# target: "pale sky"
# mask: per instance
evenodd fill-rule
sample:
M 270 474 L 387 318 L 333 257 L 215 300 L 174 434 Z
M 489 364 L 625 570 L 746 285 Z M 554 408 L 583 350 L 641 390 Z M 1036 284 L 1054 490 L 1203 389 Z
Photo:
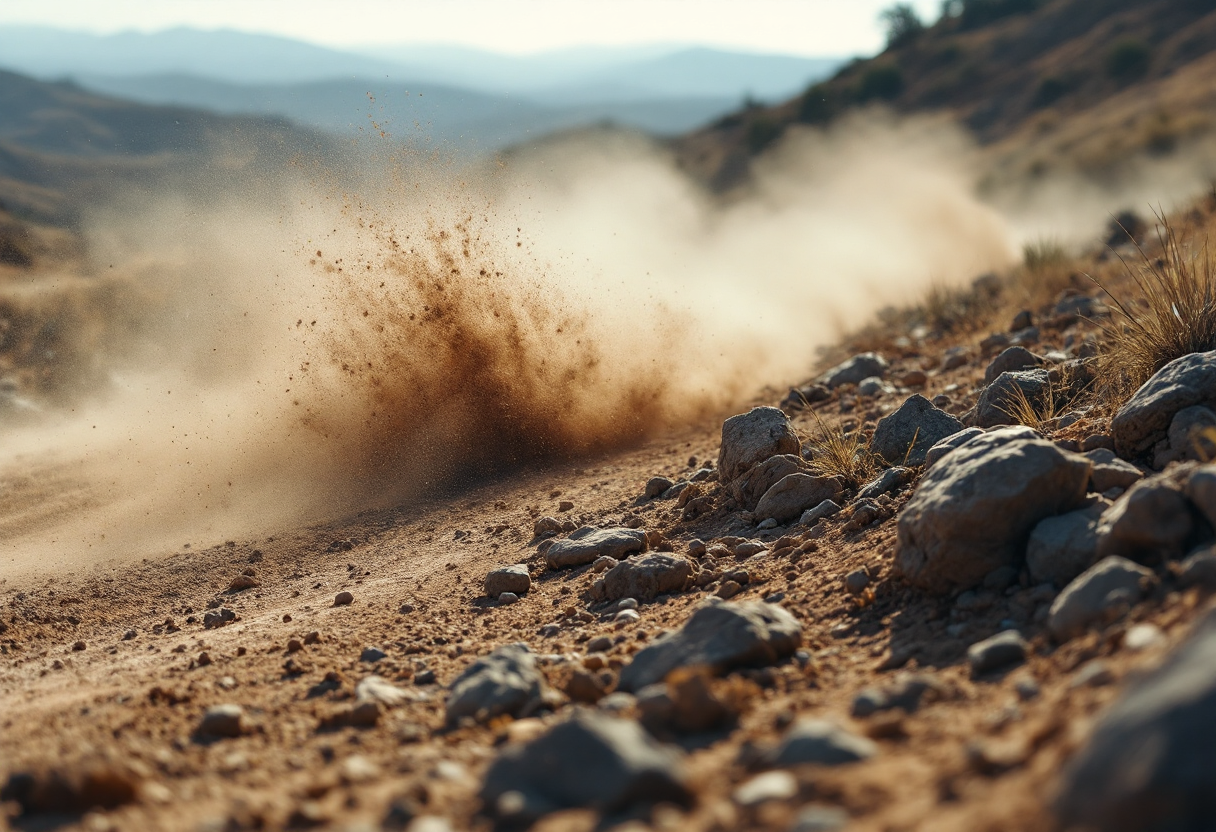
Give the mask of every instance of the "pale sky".
M 590 45 L 636 45 L 658 43 L 692 43 L 755 51 L 831 56 L 876 52 L 882 45 L 882 30 L 876 15 L 894 0 L 0 0 L 0 24 L 38 24 L 104 33 L 128 30 L 152 31 L 182 25 L 208 29 L 225 28 L 280 35 L 336 47 L 405 43 L 459 44 L 506 53 L 519 54 Z M 914 0 L 925 19 L 935 19 L 941 0 Z

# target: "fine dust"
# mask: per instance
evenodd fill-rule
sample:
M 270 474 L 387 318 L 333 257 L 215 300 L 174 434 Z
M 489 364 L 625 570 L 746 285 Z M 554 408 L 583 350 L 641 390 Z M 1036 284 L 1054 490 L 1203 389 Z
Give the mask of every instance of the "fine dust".
M 884 306 L 915 300 L 931 282 L 959 282 L 1011 263 L 1022 240 L 1007 219 L 975 196 L 976 154 L 959 131 L 939 122 L 860 118 L 831 131 L 794 134 L 761 163 L 749 191 L 722 202 L 681 175 L 663 149 L 638 137 L 606 131 L 553 139 L 468 169 L 425 163 L 408 154 L 381 160 L 376 175 L 344 188 L 295 171 L 284 173 L 286 200 L 255 191 L 143 196 L 91 219 L 87 275 L 45 277 L 44 294 L 71 293 L 81 284 L 106 287 L 92 317 L 79 309 L 73 321 L 88 336 L 89 382 L 48 400 L 39 416 L 6 429 L 0 461 L 4 516 L 0 523 L 0 553 L 13 569 L 44 569 L 76 559 L 131 558 L 332 519 L 367 508 L 400 505 L 532 462 L 595 455 L 724 411 L 763 387 L 807 377 L 816 350 Z

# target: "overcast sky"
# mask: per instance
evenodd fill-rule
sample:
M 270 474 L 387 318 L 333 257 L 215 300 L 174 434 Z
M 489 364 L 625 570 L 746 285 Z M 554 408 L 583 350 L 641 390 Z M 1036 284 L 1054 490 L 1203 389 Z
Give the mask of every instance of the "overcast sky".
M 106 33 L 131 29 L 150 31 L 177 26 L 232 29 L 276 34 L 338 47 L 403 43 L 447 43 L 518 54 L 589 45 L 630 45 L 660 43 L 693 43 L 757 51 L 833 56 L 875 52 L 882 46 L 882 30 L 876 15 L 894 0 L 0 0 L 0 24 L 31 23 Z M 941 0 L 915 0 L 925 18 L 935 18 Z

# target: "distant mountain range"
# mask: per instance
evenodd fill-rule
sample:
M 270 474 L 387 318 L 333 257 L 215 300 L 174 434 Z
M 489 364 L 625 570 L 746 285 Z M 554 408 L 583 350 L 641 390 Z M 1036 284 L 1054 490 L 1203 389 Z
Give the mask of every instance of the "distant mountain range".
M 609 122 L 659 135 L 674 135 L 698 127 L 737 107 L 745 99 L 780 100 L 831 74 L 843 61 L 680 47 L 590 48 L 524 56 L 508 56 L 459 47 L 433 46 L 376 47 L 360 51 L 341 51 L 280 37 L 230 31 L 170 30 L 149 34 L 130 32 L 102 36 L 43 27 L 0 26 L 0 66 L 47 80 L 68 78 L 88 89 L 144 103 L 196 107 L 220 113 L 280 116 L 329 132 L 346 133 L 369 125 L 369 117 L 382 128 L 476 151 L 490 151 L 557 129 Z

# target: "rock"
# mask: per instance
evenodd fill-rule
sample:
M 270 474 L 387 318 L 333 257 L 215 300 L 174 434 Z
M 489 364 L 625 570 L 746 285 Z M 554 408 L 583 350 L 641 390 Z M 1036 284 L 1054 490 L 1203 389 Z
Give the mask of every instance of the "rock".
M 374 663 L 387 658 L 387 653 L 381 649 L 373 646 L 364 647 L 360 655 L 360 660 L 365 662 Z
M 230 583 L 229 588 L 229 592 L 236 592 L 251 588 L 256 588 L 261 586 L 261 584 L 254 575 L 243 573 L 236 576 Z
M 616 600 L 624 598 L 632 598 L 651 601 L 660 594 L 681 591 L 692 572 L 692 565 L 683 557 L 665 553 L 652 553 L 620 562 L 606 573 L 597 593 L 600 598 L 606 600 Z
M 756 775 L 735 788 L 732 794 L 734 802 L 746 808 L 756 807 L 766 802 L 788 800 L 796 796 L 798 792 L 798 783 L 795 777 L 787 771 L 775 770 Z
M 857 494 L 858 500 L 865 500 L 874 499 L 883 494 L 893 491 L 903 485 L 912 481 L 915 477 L 916 473 L 913 469 L 899 466 L 895 466 L 885 470 L 874 479 L 862 487 Z
M 1080 575 L 1065 588 L 1051 605 L 1048 620 L 1049 629 L 1057 640 L 1062 642 L 1081 634 L 1093 624 L 1102 622 L 1110 612 L 1129 602 L 1133 604 L 1141 599 L 1146 588 L 1156 578 L 1151 571 L 1133 562 L 1120 557 L 1107 557 Z
M 13 822 L 13 828 L 56 829 L 68 820 L 64 814 L 80 815 L 93 810 L 111 810 L 136 802 L 140 785 L 130 771 L 106 762 L 94 762 L 39 770 L 18 770 L 11 773 L 0 789 L 0 802 L 13 802 L 19 807 L 21 816 L 27 820 Z M 52 815 L 46 822 L 29 821 L 27 817 L 42 814 Z M 84 823 L 83 828 L 95 828 L 94 824 Z
M 924 396 L 917 394 L 908 398 L 899 408 L 879 421 L 871 443 L 871 450 L 892 465 L 920 466 L 924 463 L 927 452 L 937 443 L 963 430 L 963 424 L 953 416 L 937 408 Z
M 990 385 L 1001 375 L 1006 372 L 1014 372 L 1039 368 L 1045 365 L 1046 361 L 1041 357 L 1020 346 L 1014 346 L 1006 349 L 997 356 L 986 368 L 984 376 L 984 385 Z
M 942 371 L 949 371 L 966 365 L 970 361 L 969 350 L 966 346 L 956 346 L 946 350 L 943 356 L 941 367 Z
M 1196 468 L 1189 474 L 1184 487 L 1185 494 L 1201 513 L 1211 526 L 1216 527 L 1216 465 L 1204 465 Z
M 238 619 L 238 617 L 234 611 L 230 609 L 221 607 L 215 610 L 209 610 L 203 614 L 204 629 L 215 629 L 226 625 Z
M 644 498 L 649 500 L 661 496 L 675 485 L 674 481 L 668 478 L 660 476 L 652 477 L 646 484 L 644 491 Z
M 349 605 L 353 603 L 354 597 L 352 593 L 348 591 L 342 591 L 336 594 L 333 607 Z
M 772 457 L 753 467 L 728 484 L 728 490 L 732 497 L 747 510 L 754 511 L 759 501 L 770 488 L 785 477 L 791 474 L 808 472 L 807 464 L 800 457 L 790 454 L 783 454 Z
M 898 541 L 895 556 L 895 569 L 914 585 L 937 593 L 976 585 L 993 570 L 1005 565 L 1020 567 L 1032 529 L 1044 518 L 1072 510 L 1084 504 L 1090 469 L 1089 459 L 1062 450 L 1025 427 L 992 431 L 964 443 L 926 473 L 898 519 Z
M 508 745 L 488 769 L 479 794 L 487 812 L 514 825 L 523 826 L 547 814 L 566 809 L 587 808 L 608 816 L 663 802 L 687 807 L 692 801 L 681 753 L 673 747 L 661 745 L 635 722 L 576 707 L 570 717 L 528 744 Z
M 743 587 L 738 581 L 731 579 L 723 580 L 715 594 L 717 598 L 728 600 L 737 595 L 742 591 Z
M 721 446 L 717 466 L 721 480 L 725 484 L 732 481 L 754 466 L 774 456 L 786 454 L 800 455 L 800 443 L 791 422 L 780 409 L 768 407 L 760 407 L 743 414 L 731 417 L 723 422 Z
M 1016 424 L 1017 420 L 1010 413 L 1017 413 L 1022 404 L 1022 396 L 1031 406 L 1038 407 L 1049 390 L 1049 376 L 1047 370 L 1038 369 L 1003 373 L 984 389 L 976 406 L 975 425 L 982 428 Z
M 1082 451 L 1087 454 L 1092 451 L 1102 449 L 1106 449 L 1113 452 L 1115 450 L 1113 438 L 1108 434 L 1100 433 L 1087 436 L 1082 442 Z
M 220 704 L 208 708 L 201 719 L 197 729 L 198 734 L 205 737 L 228 738 L 239 737 L 245 730 L 243 709 L 239 705 L 231 704 Z
M 589 653 L 605 653 L 612 649 L 613 644 L 612 639 L 606 636 L 600 636 L 587 641 L 586 648 Z
M 899 379 L 900 384 L 909 388 L 915 388 L 924 387 L 928 381 L 928 376 L 923 370 L 910 370 L 902 375 Z
M 511 592 L 501 592 L 497 598 L 498 605 L 505 606 L 517 603 L 520 599 L 518 594 Z
M 597 558 L 606 556 L 621 560 L 630 553 L 646 551 L 647 545 L 646 533 L 640 529 L 620 528 L 599 529 L 584 527 L 574 532 L 567 538 L 555 541 L 545 553 L 546 562 L 550 570 L 593 563 Z
M 355 687 L 355 694 L 356 702 L 377 702 L 387 707 L 392 707 L 419 699 L 420 694 L 396 686 L 379 676 L 373 675 L 361 680 Z
M 724 603 L 698 608 L 679 631 L 665 634 L 637 653 L 630 664 L 622 670 L 618 689 L 630 693 L 664 680 L 671 671 L 681 667 L 703 667 L 714 674 L 721 674 L 738 667 L 770 665 L 792 654 L 801 643 L 801 626 L 784 608 L 762 602 Z
M 1100 687 L 1112 684 L 1115 680 L 1115 676 L 1109 664 L 1103 660 L 1097 659 L 1086 663 L 1071 681 L 1069 686 L 1073 689 L 1085 687 Z
M 1033 324 L 1033 313 L 1029 310 L 1020 310 L 1014 317 L 1009 330 L 1012 334 L 1034 325 Z
M 538 518 L 534 523 L 533 530 L 533 534 L 534 538 L 543 538 L 552 536 L 561 532 L 563 523 L 555 518 L 546 516 Z
M 522 719 L 534 713 L 544 703 L 545 681 L 537 668 L 535 656 L 526 645 L 517 643 L 502 646 L 473 663 L 451 683 L 446 706 L 446 717 L 449 725 L 455 725 L 462 717 L 470 717 L 482 724 L 503 714 Z
M 605 556 L 601 556 L 594 561 L 592 565 L 592 573 L 597 574 L 601 573 L 614 567 L 620 562 L 613 558 Z
M 1066 766 L 1055 808 L 1064 825 L 1114 832 L 1149 832 L 1153 830 L 1207 830 L 1216 814 L 1216 767 L 1213 763 L 1213 751 L 1216 747 L 1216 615 L 1209 613 L 1199 624 L 1192 635 L 1157 668 L 1130 685 L 1099 720 L 1087 743 Z
M 978 677 L 988 672 L 1023 662 L 1029 651 L 1029 645 L 1017 630 L 1007 630 L 989 638 L 971 645 L 968 649 L 967 655 L 973 677 Z
M 1146 563 L 1157 563 L 1163 558 L 1177 557 L 1185 550 L 1185 544 L 1194 529 L 1194 521 L 1186 499 L 1174 485 L 1162 476 L 1136 483 L 1105 512 L 1098 527 L 1097 557 L 1101 558 L 1113 555 L 1118 555 Z
M 1099 501 L 1086 508 L 1042 520 L 1031 532 L 1026 553 L 1026 565 L 1034 583 L 1050 582 L 1061 588 L 1086 570 L 1097 560 L 1098 526 L 1103 513 L 1111 505 L 1104 501 Z
M 613 617 L 614 625 L 617 629 L 622 629 L 627 626 L 638 622 L 642 616 L 634 609 L 622 609 Z
M 1124 636 L 1122 644 L 1124 648 L 1133 652 L 1138 652 L 1164 645 L 1167 640 L 1163 631 L 1158 627 L 1150 623 L 1140 623 L 1129 628 Z
M 850 817 L 847 811 L 838 807 L 824 806 L 806 806 L 799 810 L 789 832 L 838 832 L 845 829 L 849 822 Z
M 1216 591 L 1216 550 L 1209 548 L 1190 555 L 1181 563 L 1178 573 L 1178 581 L 1180 586 L 1184 588 L 1197 587 L 1209 592 Z
M 1170 450 L 1160 460 L 1154 459 L 1154 467 L 1161 468 L 1170 461 L 1187 459 L 1205 461 L 1213 458 L 1213 451 L 1216 446 L 1209 435 L 1216 426 L 1216 414 L 1210 408 L 1203 406 L 1185 407 L 1175 415 L 1170 424 L 1167 435 Z
M 787 767 L 806 764 L 832 766 L 862 761 L 877 754 L 877 746 L 870 740 L 852 733 L 830 721 L 818 719 L 801 719 L 790 728 L 777 747 L 762 757 L 763 762 L 772 767 Z
M 1099 448 L 1084 453 L 1093 463 L 1090 490 L 1096 493 L 1103 493 L 1112 488 L 1128 488 L 1144 477 L 1143 472 L 1135 466 L 1117 457 L 1111 449 Z
M 879 712 L 899 708 L 911 714 L 918 709 L 922 699 L 928 694 L 939 695 L 943 694 L 943 688 L 939 682 L 928 674 L 904 674 L 893 683 L 884 687 L 870 687 L 862 690 L 853 701 L 852 714 L 856 717 L 867 717 Z
M 857 391 L 858 395 L 867 396 L 878 396 L 885 393 L 894 392 L 894 388 L 884 383 L 881 377 L 877 376 L 873 376 L 862 380 L 857 387 Z
M 888 366 L 888 362 L 881 356 L 876 353 L 869 352 L 856 355 L 844 362 L 831 369 L 820 378 L 819 382 L 830 388 L 834 388 L 844 384 L 859 384 L 867 378 L 883 376 Z
M 803 512 L 799 520 L 799 524 L 809 526 L 813 525 L 821 519 L 835 515 L 841 511 L 841 506 L 832 500 L 825 500 L 816 506 Z
M 572 701 L 590 704 L 596 703 L 610 692 L 613 675 L 609 672 L 594 673 L 576 669 L 567 680 L 564 690 L 566 694 Z
M 980 428 L 970 427 L 962 430 L 937 442 L 926 453 L 924 463 L 926 469 L 932 466 L 956 448 L 978 436 L 983 435 L 984 431 Z
M 527 565 L 521 564 L 494 569 L 487 574 L 484 585 L 486 596 L 495 598 L 507 592 L 519 595 L 527 593 L 531 587 L 531 579 Z
M 757 517 L 763 519 L 774 518 L 780 523 L 785 523 L 800 517 L 803 512 L 810 508 L 817 506 L 826 500 L 837 498 L 843 489 L 840 480 L 834 477 L 820 477 L 802 473 L 797 473 L 786 476 L 770 488 L 760 500 L 754 512 Z
M 870 578 L 868 572 L 864 569 L 859 569 L 851 572 L 845 577 L 844 582 L 846 590 L 853 595 L 859 595 L 870 585 Z
M 1138 457 L 1150 450 L 1156 443 L 1166 438 L 1173 419 L 1182 409 L 1201 404 L 1210 409 L 1216 407 L 1216 351 L 1190 354 L 1170 362 L 1147 381 L 1116 414 L 1111 422 L 1111 432 L 1119 456 L 1130 459 Z

